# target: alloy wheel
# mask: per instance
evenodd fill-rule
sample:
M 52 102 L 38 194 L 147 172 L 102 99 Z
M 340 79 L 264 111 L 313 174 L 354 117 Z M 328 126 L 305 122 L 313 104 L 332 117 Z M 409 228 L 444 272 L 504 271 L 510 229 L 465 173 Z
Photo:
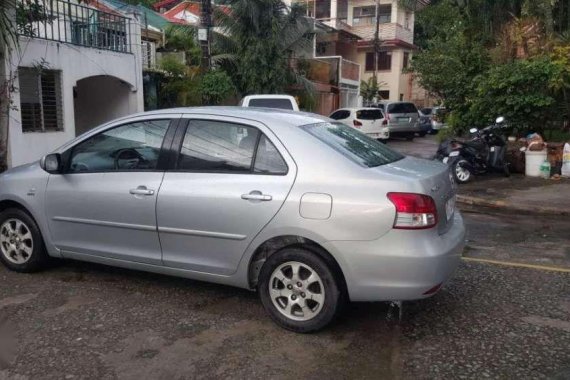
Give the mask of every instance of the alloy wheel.
M 287 318 L 297 321 L 307 321 L 317 316 L 322 309 L 325 301 L 325 289 L 321 278 L 314 269 L 303 263 L 295 261 L 290 261 L 282 264 L 274 270 L 270 278 L 269 285 L 269 295 L 276 309 Z
M 31 258 L 33 250 L 33 238 L 29 228 L 23 221 L 13 218 L 5 221 L 0 227 L 0 250 L 6 259 L 15 264 L 24 264 Z
M 455 166 L 455 174 L 457 179 L 462 183 L 469 181 L 469 180 L 471 176 L 471 172 L 462 165 L 468 163 L 462 159 L 461 161 L 457 162 Z

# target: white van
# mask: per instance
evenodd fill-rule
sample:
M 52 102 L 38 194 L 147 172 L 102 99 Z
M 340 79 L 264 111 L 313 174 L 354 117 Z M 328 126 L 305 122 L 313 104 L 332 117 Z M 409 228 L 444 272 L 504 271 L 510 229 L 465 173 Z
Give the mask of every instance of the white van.
M 299 107 L 294 97 L 289 95 L 250 95 L 246 96 L 241 100 L 239 105 L 243 107 L 260 107 L 282 109 L 288 110 L 299 111 Z

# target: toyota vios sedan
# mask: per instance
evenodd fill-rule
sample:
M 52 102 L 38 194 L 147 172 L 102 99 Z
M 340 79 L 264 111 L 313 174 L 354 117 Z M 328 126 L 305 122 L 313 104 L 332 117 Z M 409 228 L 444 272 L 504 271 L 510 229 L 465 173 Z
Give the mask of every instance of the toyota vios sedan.
M 89 131 L 37 162 L 11 169 L 0 176 L 0 258 L 9 269 L 21 272 L 38 271 L 51 257 L 75 259 L 190 278 L 258 290 L 264 308 L 278 325 L 297 332 L 317 331 L 332 321 L 344 301 L 414 300 L 434 295 L 450 277 L 460 261 L 465 232 L 462 218 L 455 208 L 455 187 L 445 164 L 406 157 L 348 126 L 316 115 L 269 109 L 215 108 L 174 109 L 150 112 L 119 119 Z

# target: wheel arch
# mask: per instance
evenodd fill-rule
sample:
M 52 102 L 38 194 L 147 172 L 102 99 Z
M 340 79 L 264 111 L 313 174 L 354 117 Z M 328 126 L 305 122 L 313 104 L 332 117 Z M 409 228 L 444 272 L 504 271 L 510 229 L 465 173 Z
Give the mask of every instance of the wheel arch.
M 248 284 L 251 289 L 256 288 L 260 271 L 263 265 L 268 258 L 275 253 L 287 248 L 302 248 L 311 252 L 326 262 L 333 271 L 339 282 L 339 285 L 344 293 L 347 294 L 347 286 L 344 274 L 339 264 L 332 254 L 330 253 L 318 243 L 312 240 L 299 235 L 281 235 L 267 239 L 256 248 L 249 261 L 248 268 Z

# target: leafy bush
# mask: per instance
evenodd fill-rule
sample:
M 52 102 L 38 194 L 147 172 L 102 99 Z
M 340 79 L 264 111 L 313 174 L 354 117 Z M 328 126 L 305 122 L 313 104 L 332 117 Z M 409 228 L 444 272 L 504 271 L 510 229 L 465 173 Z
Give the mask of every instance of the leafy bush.
M 227 73 L 221 70 L 213 70 L 215 71 L 210 71 L 203 75 L 201 85 L 202 97 L 206 105 L 219 105 L 222 101 L 235 94 L 235 88 L 230 78 Z
M 491 122 L 498 116 L 504 116 L 510 124 L 523 129 L 543 130 L 548 122 L 552 121 L 559 115 L 553 115 L 552 111 L 556 101 L 549 87 L 551 81 L 557 70 L 556 66 L 549 58 L 539 58 L 541 59 L 521 60 L 494 67 L 487 72 L 484 76 L 480 77 L 476 92 L 476 97 L 473 101 L 470 111 L 474 119 L 478 120 L 478 126 Z

